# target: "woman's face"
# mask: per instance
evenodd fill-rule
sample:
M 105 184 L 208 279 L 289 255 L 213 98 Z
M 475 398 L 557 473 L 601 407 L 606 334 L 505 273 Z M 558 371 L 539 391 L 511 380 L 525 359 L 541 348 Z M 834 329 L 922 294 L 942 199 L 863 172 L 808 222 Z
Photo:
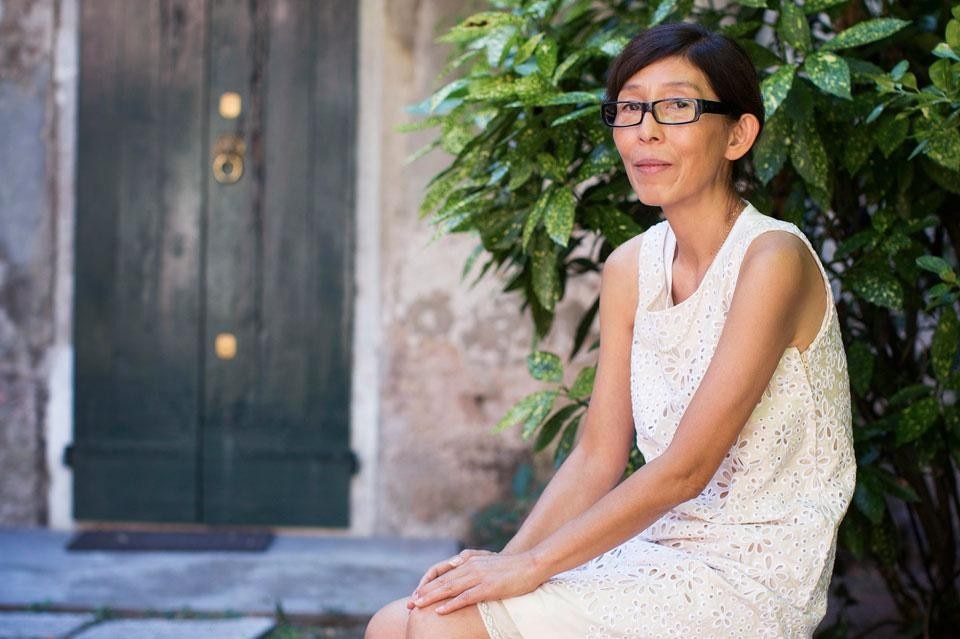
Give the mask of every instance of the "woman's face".
M 659 124 L 648 111 L 639 125 L 612 129 L 614 142 L 623 161 L 630 182 L 640 201 L 649 206 L 667 206 L 688 201 L 696 202 L 699 196 L 712 194 L 715 188 L 728 189 L 729 180 L 727 164 L 744 153 L 731 153 L 729 144 L 732 121 L 722 114 L 702 114 L 698 121 L 677 125 Z M 700 69 L 681 57 L 669 57 L 650 64 L 634 74 L 625 82 L 616 99 L 652 102 L 663 98 L 682 97 L 718 100 L 706 76 Z

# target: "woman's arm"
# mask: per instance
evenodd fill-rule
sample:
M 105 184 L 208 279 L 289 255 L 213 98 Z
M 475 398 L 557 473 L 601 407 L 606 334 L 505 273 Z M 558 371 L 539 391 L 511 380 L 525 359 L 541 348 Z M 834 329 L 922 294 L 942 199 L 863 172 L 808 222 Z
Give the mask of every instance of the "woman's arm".
M 550 481 L 521 527 L 502 552 L 514 554 L 530 550 L 565 523 L 579 515 L 610 491 L 622 477 L 628 458 L 634 431 L 630 399 L 630 357 L 638 284 L 637 259 L 641 235 L 613 250 L 604 263 L 601 280 L 599 313 L 600 343 L 596 377 L 590 403 L 580 427 L 580 440 Z
M 821 287 L 820 274 L 804 268 L 807 250 L 800 239 L 783 233 L 768 233 L 754 241 L 744 259 L 730 309 L 716 350 L 666 452 L 648 463 L 576 517 L 570 519 L 528 551 L 508 556 L 471 557 L 456 569 L 422 587 L 417 605 L 426 605 L 442 599 L 453 598 L 441 607 L 445 613 L 475 602 L 526 593 L 553 575 L 581 564 L 633 537 L 674 506 L 698 495 L 709 482 L 760 399 L 784 352 L 796 335 L 798 320 L 797 308 L 812 286 Z

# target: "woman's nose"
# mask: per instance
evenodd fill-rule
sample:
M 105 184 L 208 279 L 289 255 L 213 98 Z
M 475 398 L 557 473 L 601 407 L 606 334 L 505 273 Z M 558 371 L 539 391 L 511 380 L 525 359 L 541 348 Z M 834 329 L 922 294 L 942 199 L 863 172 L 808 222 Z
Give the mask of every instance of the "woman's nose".
M 642 114 L 641 122 L 633 127 L 634 133 L 639 139 L 647 141 L 652 140 L 659 140 L 661 135 L 661 126 L 654 117 L 651 110 Z

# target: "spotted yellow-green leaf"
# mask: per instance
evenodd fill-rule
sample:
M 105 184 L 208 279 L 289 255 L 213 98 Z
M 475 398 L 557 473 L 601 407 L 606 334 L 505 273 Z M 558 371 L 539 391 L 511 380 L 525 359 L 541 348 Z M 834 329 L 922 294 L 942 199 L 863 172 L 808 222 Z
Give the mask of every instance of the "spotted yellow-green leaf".
M 628 215 L 615 206 L 607 205 L 593 205 L 586 208 L 584 212 L 584 221 L 585 225 L 600 232 L 613 247 L 618 246 L 643 231 L 642 227 Z
M 500 27 L 507 26 L 521 26 L 524 22 L 523 18 L 507 12 L 489 11 L 472 15 L 452 28 L 448 32 L 437 39 L 438 42 L 453 43 L 466 42 L 477 39 Z
M 783 0 L 779 20 L 777 26 L 777 32 L 783 41 L 800 51 L 805 52 L 810 49 L 811 41 L 810 28 L 803 10 L 790 0 Z
M 767 8 L 767 0 L 741 0 L 737 3 L 743 6 L 758 8 Z
M 787 64 L 781 66 L 773 73 L 762 81 L 761 88 L 766 119 L 772 117 L 786 97 L 793 83 L 797 68 L 797 64 Z
M 541 40 L 547 35 L 543 32 L 539 32 L 528 39 L 518 50 L 514 60 L 514 66 L 518 65 L 526 61 L 533 54 Z
M 597 117 L 600 111 L 600 105 L 591 105 L 571 112 L 565 115 L 559 117 L 551 122 L 550 126 L 555 127 L 579 119 L 592 116 Z
M 942 382 L 946 382 L 953 371 L 957 358 L 957 352 L 960 345 L 960 324 L 956 313 L 951 305 L 942 307 L 936 330 L 932 339 L 930 352 L 931 356 L 931 363 L 935 376 Z
M 877 18 L 858 23 L 836 35 L 821 46 L 821 50 L 836 50 L 858 46 L 886 38 L 909 25 L 910 21 L 894 18 Z
M 564 429 L 556 448 L 554 456 L 554 462 L 555 468 L 558 468 L 567 458 L 575 443 L 580 421 L 584 413 L 580 413 L 570 421 Z
M 876 305 L 896 310 L 903 310 L 903 290 L 901 284 L 892 273 L 877 269 L 864 269 L 850 274 L 847 279 L 853 291 L 861 298 Z
M 953 93 L 957 91 L 960 80 L 960 65 L 955 65 L 946 59 L 940 59 L 930 65 L 928 72 L 933 85 L 947 93 Z
M 851 175 L 855 175 L 867 160 L 873 148 L 873 141 L 866 126 L 855 126 L 850 130 L 849 134 L 843 141 L 843 149 L 841 159 L 843 165 Z
M 575 196 L 569 189 L 563 188 L 558 190 L 547 206 L 544 218 L 546 230 L 551 239 L 560 246 L 566 246 L 573 228 L 577 201 Z
M 876 127 L 873 136 L 874 141 L 885 157 L 889 157 L 903 142 L 909 133 L 909 121 L 905 118 L 897 118 L 894 114 L 889 114 L 883 117 Z
M 494 432 L 498 433 L 517 424 L 521 424 L 521 433 L 524 438 L 528 438 L 534 432 L 550 411 L 559 393 L 555 390 L 541 390 L 533 393 L 523 398 L 512 407 L 508 411 L 498 422 L 494 427 Z
M 824 92 L 846 99 L 851 99 L 851 81 L 849 67 L 844 59 L 830 52 L 817 52 L 805 58 L 804 69 L 812 82 Z
M 570 55 L 557 66 L 552 78 L 552 82 L 556 84 L 563 78 L 566 73 L 575 64 L 579 61 L 582 55 L 582 52 L 578 51 Z
M 551 106 L 575 104 L 594 103 L 599 102 L 593 93 L 582 91 L 572 91 L 574 92 L 561 93 L 545 96 L 541 99 L 536 101 L 532 106 Z
M 679 0 L 661 0 L 650 21 L 649 27 L 655 26 L 667 18 L 677 7 Z
M 546 235 L 541 233 L 536 235 L 533 241 L 533 248 L 531 252 L 532 266 L 532 285 L 536 298 L 544 309 L 548 311 L 553 311 L 559 296 L 560 281 L 558 269 L 557 256 L 558 246 Z
M 526 361 L 528 370 L 533 377 L 539 381 L 552 382 L 558 382 L 562 381 L 563 371 L 563 366 L 560 357 L 555 354 L 548 351 L 534 351 L 527 356 Z
M 794 142 L 789 153 L 791 162 L 798 173 L 808 184 L 822 191 L 828 191 L 829 170 L 827 154 L 819 133 L 811 118 L 806 118 L 796 123 L 795 128 Z
M 537 201 L 531 209 L 524 223 L 522 234 L 522 246 L 524 250 L 527 250 L 531 238 L 536 227 L 543 218 L 552 197 L 555 189 L 549 188 L 542 192 Z
M 940 413 L 938 400 L 933 397 L 926 397 L 909 405 L 899 414 L 894 444 L 898 446 L 915 440 L 923 436 L 936 421 Z
M 763 184 L 767 184 L 772 178 L 780 172 L 786 160 L 791 143 L 792 123 L 787 116 L 781 109 L 765 122 L 762 133 L 753 150 L 753 162 L 757 176 Z
M 960 131 L 954 127 L 946 130 L 939 131 L 928 138 L 928 144 L 925 151 L 925 155 L 944 167 L 955 171 L 960 169 Z
M 822 11 L 829 8 L 850 1 L 848 0 L 808 0 L 803 4 L 803 9 L 807 14 Z
M 555 40 L 548 37 L 543 40 L 536 49 L 536 59 L 539 72 L 546 77 L 551 77 L 557 66 L 558 46 Z
M 596 373 L 596 366 L 590 366 L 582 369 L 571 387 L 568 395 L 573 399 L 582 399 L 589 396 L 592 392 Z

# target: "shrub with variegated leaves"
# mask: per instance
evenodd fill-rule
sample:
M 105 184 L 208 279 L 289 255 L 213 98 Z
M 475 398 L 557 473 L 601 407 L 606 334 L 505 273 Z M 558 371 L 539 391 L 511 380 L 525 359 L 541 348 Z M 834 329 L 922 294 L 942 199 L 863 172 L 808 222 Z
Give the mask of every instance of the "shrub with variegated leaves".
M 489 0 L 489 10 L 467 18 L 440 38 L 455 49 L 434 93 L 410 111 L 423 116 L 405 129 L 436 128 L 439 134 L 421 153 L 439 147 L 452 156 L 450 166 L 431 180 L 421 211 L 439 233 L 473 233 L 480 242 L 465 261 L 463 275 L 501 273 L 505 291 L 518 291 L 535 327 L 535 342 L 527 362 L 531 375 L 547 385 L 515 404 L 494 429 L 518 426 L 537 451 L 553 445 L 557 464 L 568 454 L 590 397 L 595 368 L 583 368 L 569 387 L 564 384 L 564 359 L 537 346 L 549 332 L 569 279 L 598 269 L 613 248 L 659 220 L 659 210 L 642 205 L 631 192 L 610 134 L 598 118 L 605 74 L 612 59 L 636 32 L 663 21 L 695 20 L 742 43 L 760 72 L 767 120 L 763 134 L 747 158 L 738 188 L 762 211 L 797 224 L 813 242 L 833 280 L 850 371 L 859 472 L 854 501 L 841 528 L 841 544 L 855 560 L 869 561 L 880 571 L 906 630 L 919 637 L 960 628 L 957 580 L 960 573 L 960 415 L 956 392 L 960 390 L 957 258 L 960 253 L 960 8 L 941 2 L 888 3 L 841 0 L 749 0 L 713 9 L 685 0 Z M 568 360 L 582 350 L 598 310 L 594 300 L 576 330 Z M 844 636 L 844 619 L 830 631 Z

